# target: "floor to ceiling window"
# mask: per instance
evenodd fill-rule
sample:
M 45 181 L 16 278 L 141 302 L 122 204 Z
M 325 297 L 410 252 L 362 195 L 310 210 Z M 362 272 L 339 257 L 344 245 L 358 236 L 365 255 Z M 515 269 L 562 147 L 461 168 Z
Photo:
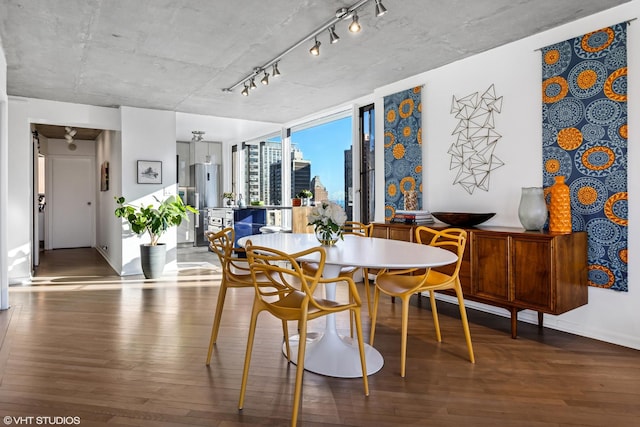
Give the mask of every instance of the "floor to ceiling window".
M 267 135 L 232 147 L 232 187 L 236 196 L 241 193 L 248 205 L 260 202 L 268 206 L 291 206 L 291 199 L 297 196 L 301 190 L 309 189 L 313 194 L 312 202 L 317 203 L 324 200 L 333 201 L 344 207 L 349 219 L 353 219 L 354 196 L 352 142 L 352 116 L 350 110 L 285 129 L 285 141 L 280 134 Z M 286 226 L 289 224 L 274 224 Z
M 360 108 L 359 113 L 360 127 L 360 154 L 360 206 L 361 222 L 368 223 L 374 220 L 375 206 L 375 146 L 374 105 L 372 104 Z
M 237 198 L 240 193 L 247 204 L 282 205 L 282 147 L 280 135 L 268 135 L 232 147 L 232 188 Z
M 293 197 L 303 189 L 309 189 L 313 194 L 313 201 L 317 203 L 324 200 L 329 200 L 335 202 L 344 207 L 349 219 L 353 219 L 352 140 L 352 118 L 350 110 L 342 113 L 291 128 L 291 157 L 292 161 L 290 197 Z

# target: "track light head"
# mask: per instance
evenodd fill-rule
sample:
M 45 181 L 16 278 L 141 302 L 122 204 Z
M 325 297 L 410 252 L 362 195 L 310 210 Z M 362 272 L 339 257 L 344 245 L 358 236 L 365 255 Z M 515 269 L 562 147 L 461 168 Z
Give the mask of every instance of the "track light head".
M 376 0 L 376 4 L 375 8 L 376 16 L 379 17 L 383 16 L 387 11 L 387 10 L 382 3 L 381 0 Z
M 357 33 L 361 31 L 361 27 L 358 21 L 359 21 L 359 19 L 357 13 L 354 13 L 351 24 L 349 26 L 349 31 L 353 33 Z
M 278 63 L 274 63 L 272 69 L 272 76 L 275 77 L 280 76 L 280 73 L 278 69 Z
M 250 89 L 256 89 L 257 87 L 255 83 L 255 79 L 253 78 L 251 78 L 250 85 Z
M 247 84 L 245 82 L 244 88 L 241 92 L 242 95 L 244 96 L 248 96 L 249 94 L 249 88 Z
M 269 75 L 265 70 L 263 78 L 261 79 L 261 83 L 264 85 L 268 85 L 269 83 Z
M 331 26 L 328 30 L 330 35 L 330 43 L 333 44 L 337 43 L 338 42 L 340 38 L 339 37 L 336 33 L 335 30 L 335 26 Z
M 318 41 L 317 38 L 314 38 L 315 42 L 313 46 L 309 51 L 311 55 L 315 56 L 319 56 L 320 52 L 320 48 L 321 42 Z

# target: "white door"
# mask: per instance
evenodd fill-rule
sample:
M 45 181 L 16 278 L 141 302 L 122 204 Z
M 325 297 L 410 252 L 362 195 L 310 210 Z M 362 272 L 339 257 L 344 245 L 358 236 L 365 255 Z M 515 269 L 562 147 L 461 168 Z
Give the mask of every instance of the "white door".
M 50 216 L 49 229 L 50 242 L 47 246 L 51 249 L 63 248 L 92 247 L 94 238 L 94 219 L 95 179 L 93 159 L 76 157 L 52 157 L 50 165 L 51 173 L 51 198 L 48 194 L 47 209 Z

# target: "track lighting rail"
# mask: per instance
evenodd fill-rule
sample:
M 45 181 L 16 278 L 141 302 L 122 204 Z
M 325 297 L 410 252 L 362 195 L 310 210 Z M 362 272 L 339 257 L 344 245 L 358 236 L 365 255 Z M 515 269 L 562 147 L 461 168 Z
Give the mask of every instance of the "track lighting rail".
M 351 18 L 353 18 L 352 24 L 358 22 L 357 11 L 372 0 L 360 0 L 350 6 L 338 9 L 333 17 L 304 37 L 259 67 L 254 67 L 253 71 L 245 76 L 229 87 L 222 89 L 223 92 L 230 92 L 242 85 L 245 85 L 242 94 L 246 96 L 249 94 L 249 90 L 255 87 L 255 80 L 261 74 L 268 76 L 268 68 L 272 66 L 272 77 L 279 75 L 278 64 L 282 58 L 303 44 L 313 40 L 318 50 L 314 55 L 318 55 L 320 43 L 317 41 L 317 37 L 324 32 L 329 30 L 332 43 L 338 40 L 334 27 L 337 22 Z M 386 11 L 380 0 L 375 0 L 376 4 L 376 16 L 382 16 Z M 265 84 L 265 76 L 261 81 Z M 266 81 L 268 82 L 268 77 L 266 77 Z

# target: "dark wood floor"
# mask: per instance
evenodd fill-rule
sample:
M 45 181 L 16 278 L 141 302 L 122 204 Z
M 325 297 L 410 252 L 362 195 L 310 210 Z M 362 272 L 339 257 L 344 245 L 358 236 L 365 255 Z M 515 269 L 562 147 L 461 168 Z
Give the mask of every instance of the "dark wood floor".
M 10 287 L 11 310 L 0 313 L 0 415 L 4 417 L 79 417 L 81 426 L 197 426 L 289 425 L 295 365 L 288 366 L 280 350 L 281 331 L 279 323 L 265 314 L 260 318 L 244 411 L 237 411 L 237 407 L 252 294 L 247 290 L 229 291 L 220 336 L 210 368 L 204 365 L 219 280 L 216 270 L 193 268 L 155 282 L 135 278 L 119 279 L 92 250 L 71 250 L 45 254 L 34 285 Z M 640 352 L 626 348 L 526 324 L 519 324 L 519 338 L 510 339 L 509 319 L 469 310 L 476 365 L 469 362 L 456 306 L 439 303 L 444 342 L 436 343 L 427 298 L 419 305 L 417 296 L 411 306 L 406 379 L 399 376 L 400 305 L 383 298 L 375 344 L 386 360 L 383 369 L 370 377 L 370 397 L 363 396 L 361 379 L 335 379 L 306 372 L 299 424 L 309 426 L 399 426 L 403 425 L 462 426 L 640 426 Z M 347 331 L 348 320 L 339 316 L 338 327 Z M 369 331 L 369 320 L 364 317 L 365 333 Z

